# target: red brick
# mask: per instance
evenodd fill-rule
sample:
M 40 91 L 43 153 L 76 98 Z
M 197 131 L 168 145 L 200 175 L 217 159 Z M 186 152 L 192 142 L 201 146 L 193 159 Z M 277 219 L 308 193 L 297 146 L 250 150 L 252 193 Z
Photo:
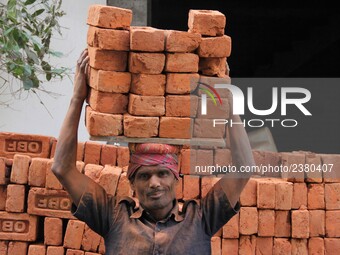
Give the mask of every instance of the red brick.
M 117 166 L 122 167 L 128 166 L 129 165 L 130 157 L 130 152 L 128 147 L 120 146 L 121 147 L 117 147 Z
M 291 244 L 289 240 L 290 239 L 282 238 L 274 238 L 273 247 L 273 255 L 290 255 L 292 250 Z
M 24 155 L 23 155 L 18 154 L 14 155 L 12 168 L 11 173 L 10 180 L 12 183 L 23 184 L 27 184 L 28 180 L 28 174 L 29 166 L 31 159 L 31 157 Z
M 321 156 L 317 154 L 312 153 L 308 153 L 307 155 L 306 153 L 306 164 L 310 165 L 309 166 L 310 170 L 305 173 L 306 177 L 306 182 L 322 183 L 322 166 Z M 318 171 L 319 168 L 321 171 Z
M 46 253 L 46 247 L 44 245 L 36 244 L 30 244 L 29 247 L 28 251 L 28 255 L 45 255 Z
M 276 186 L 274 182 L 270 180 L 262 179 L 257 182 L 257 207 L 263 209 L 274 209 L 275 207 L 275 194 Z
M 189 32 L 197 33 L 208 36 L 220 36 L 224 34 L 224 30 L 226 23 L 226 18 L 224 14 L 218 11 L 212 10 L 189 10 L 189 15 L 188 22 Z
M 99 235 L 92 230 L 86 225 L 85 226 L 81 244 L 81 249 L 85 251 L 91 251 L 96 252 L 99 246 L 100 242 L 100 235 Z
M 292 209 L 299 209 L 301 205 L 302 206 L 307 206 L 307 188 L 306 183 L 293 183 L 293 190 L 292 205 Z
M 309 228 L 309 236 L 311 237 L 324 236 L 325 234 L 325 211 L 323 210 L 309 210 L 309 223 L 310 221 Z
M 256 240 L 256 254 L 272 255 L 273 253 L 273 238 L 271 237 L 257 237 Z
M 221 238 L 219 237 L 212 237 L 211 240 L 211 254 L 216 255 L 221 255 Z
M 94 26 L 115 29 L 129 29 L 132 21 L 132 10 L 115 7 L 95 4 L 90 6 L 88 10 L 87 24 Z
M 226 58 L 200 58 L 199 61 L 199 71 L 204 75 L 211 76 L 215 76 L 223 78 L 226 76 Z
M 256 207 L 241 207 L 240 212 L 240 221 L 239 226 L 240 234 L 244 235 L 248 235 L 255 234 L 258 232 L 258 212 Z
M 190 174 L 190 172 L 191 162 L 195 162 L 196 160 L 196 150 L 192 149 L 193 150 L 187 149 L 182 149 L 180 152 L 179 161 L 180 169 L 180 173 L 182 174 L 186 174 L 186 175 Z
M 85 226 L 85 223 L 77 220 L 69 220 L 67 226 L 64 238 L 64 242 L 63 246 L 66 248 L 75 249 L 80 249 L 82 240 L 82 238 Z
M 166 76 L 163 74 L 132 74 L 132 78 L 130 92 L 134 93 L 135 94 L 146 96 L 163 96 L 165 92 Z
M 23 185 L 15 185 L 11 184 L 7 186 L 7 196 L 6 205 L 5 207 L 7 212 L 18 212 L 16 213 L 24 212 L 25 202 L 25 186 Z
M 229 76 L 226 75 L 220 78 L 221 77 L 215 77 L 200 75 L 200 80 L 198 81 L 202 84 L 205 84 L 210 86 L 215 87 L 215 84 L 231 84 L 231 80 Z M 220 96 L 222 98 L 226 98 L 224 99 L 231 98 L 231 93 L 228 89 L 224 88 L 215 88 L 215 89 Z M 206 92 L 200 91 L 198 91 L 198 95 L 200 95 Z
M 85 141 L 84 159 L 85 164 L 90 164 L 88 163 L 95 164 L 99 164 L 100 160 L 101 151 L 101 147 L 102 145 L 96 142 L 87 141 L 86 143 Z
M 200 194 L 200 178 L 196 176 L 185 175 L 183 178 L 183 199 L 185 200 L 198 198 Z
M 59 218 L 45 217 L 44 222 L 44 244 L 47 245 L 53 245 L 57 246 L 62 245 L 63 239 L 63 224 L 62 219 Z
M 293 183 L 287 182 L 278 182 L 277 184 L 276 182 L 275 199 L 276 203 L 275 205 L 275 209 L 278 210 L 290 210 L 291 208 L 292 201 L 293 187 Z
M 337 210 L 333 211 L 326 211 L 326 236 L 329 237 L 340 237 L 340 210 Z
M 45 255 L 64 255 L 64 247 L 60 246 L 48 246 L 47 249 L 47 254 Z
M 53 160 L 51 160 L 47 163 L 46 176 L 46 182 L 45 187 L 48 189 L 54 189 L 58 190 L 59 189 L 63 189 L 63 187 L 61 183 L 59 181 L 55 175 L 52 171 L 51 169 L 53 164 Z
M 197 52 L 200 57 L 229 57 L 231 53 L 231 39 L 229 36 L 223 35 L 225 36 L 215 37 L 206 37 L 202 38 L 202 40 L 198 48 Z
M 340 239 L 338 238 L 326 238 L 324 239 L 325 251 L 325 255 L 338 255 L 340 248 Z
M 73 219 L 74 217 L 70 212 L 72 201 L 67 192 L 63 190 L 49 190 L 41 188 L 31 188 L 29 192 L 28 199 L 28 205 L 27 212 L 34 215 L 54 217 L 63 218 Z
M 117 147 L 113 145 L 107 144 L 103 144 L 102 146 L 101 153 L 100 164 L 103 165 L 109 164 L 110 165 L 116 165 L 117 155 Z
M 183 179 L 181 178 L 177 181 L 176 188 L 176 199 L 178 200 L 183 199 Z
M 292 237 L 295 238 L 308 238 L 309 236 L 309 212 L 306 210 L 294 210 L 291 212 L 292 222 Z
M 239 241 L 238 239 L 222 239 L 222 255 L 238 255 Z
M 194 174 L 199 175 L 206 175 L 209 177 L 211 177 L 210 171 L 208 167 L 209 166 L 213 165 L 214 161 L 213 154 L 213 150 L 209 149 L 198 149 L 196 152 L 196 162 L 194 162 L 192 163 L 195 168 Z M 196 169 L 196 165 L 200 167 L 200 169 Z
M 164 51 L 165 39 L 165 35 L 164 30 L 157 29 L 152 27 L 134 26 L 130 28 L 130 49 L 134 51 L 155 52 L 162 52 Z
M 104 188 L 107 193 L 108 194 L 114 196 L 116 192 L 117 187 L 119 178 L 122 172 L 122 169 L 119 167 L 114 166 L 106 165 L 102 171 L 101 171 L 98 179 L 98 183 Z
M 1 158 L 0 156 L 0 185 L 4 185 L 8 183 L 8 179 L 6 177 L 6 169 L 5 158 Z
M 241 206 L 256 206 L 257 204 L 257 182 L 254 178 L 250 178 L 246 185 L 242 191 L 240 197 L 240 202 Z M 216 150 L 215 152 L 215 158 L 216 156 Z
M 239 238 L 239 213 L 238 213 L 229 220 L 223 227 L 223 238 Z
M 165 55 L 161 53 L 142 53 L 130 52 L 129 55 L 129 71 L 132 73 L 156 74 L 160 74 L 163 71 L 165 63 Z
M 167 54 L 166 55 L 165 70 L 166 72 L 185 73 L 194 73 L 198 72 L 199 56 L 195 54 L 191 53 L 169 53 Z
M 87 38 L 87 44 L 90 46 L 95 47 L 101 49 L 108 50 L 125 51 L 129 51 L 130 45 L 130 32 L 126 30 L 122 30 L 108 29 L 91 26 L 88 27 Z
M 120 197 L 125 196 L 132 196 L 133 191 L 132 190 L 130 186 L 130 183 L 126 175 L 126 172 L 123 172 L 120 177 L 118 184 L 117 190 L 116 192 L 116 196 Z
M 201 179 L 201 197 L 205 197 L 206 195 L 210 190 L 210 189 L 221 179 L 216 177 L 210 176 L 206 176 Z
M 324 182 L 330 182 L 328 183 L 335 182 L 340 183 L 340 175 L 339 177 L 340 169 L 340 155 L 338 154 L 322 154 L 321 157 L 323 165 L 322 167 L 323 173 Z
M 122 94 L 118 93 L 114 93 L 102 92 L 91 89 L 88 98 L 88 102 L 92 109 L 98 112 L 114 114 L 121 114 L 126 112 L 127 111 L 128 99 L 127 95 Z
M 77 170 L 81 173 L 84 173 L 85 163 L 81 161 L 76 161 L 76 166 Z
M 108 71 L 118 71 L 122 72 L 126 71 L 127 64 L 128 60 L 128 53 L 123 51 L 102 50 L 97 48 L 89 47 L 88 48 L 89 64 L 92 68 L 97 69 Z
M 66 255 L 84 255 L 84 251 L 80 250 L 71 249 L 67 249 L 66 251 Z
M 86 127 L 89 134 L 93 136 L 117 136 L 122 134 L 123 132 L 123 116 L 119 114 L 110 114 L 93 111 L 90 106 L 86 106 Z
M 283 172 L 281 176 L 289 181 L 296 182 L 304 182 L 304 171 L 300 172 L 298 168 L 292 166 L 297 165 L 297 166 L 300 164 L 304 165 L 305 163 L 305 154 L 301 153 L 281 153 L 281 159 L 283 167 L 287 167 L 292 170 L 289 172 Z M 293 172 L 294 168 L 297 171 Z
M 214 164 L 222 166 L 227 166 L 232 165 L 232 160 L 231 153 L 229 149 L 215 149 L 214 152 Z M 255 204 L 253 205 L 256 205 L 256 201 L 255 199 Z M 249 198 L 252 199 L 254 198 Z M 250 206 L 252 206 L 251 204 Z M 256 197 L 256 194 L 255 195 Z
M 340 208 L 340 183 L 333 183 L 331 184 L 325 184 L 325 202 L 326 210 L 339 210 Z
M 57 143 L 57 139 L 53 138 L 52 140 L 51 138 L 51 145 L 50 154 L 49 158 L 54 158 L 56 147 Z
M 291 235 L 291 212 L 289 211 L 275 211 L 275 237 L 290 237 Z
M 28 177 L 28 185 L 32 186 L 41 187 L 45 187 L 46 180 L 46 176 L 47 164 L 49 160 L 50 159 L 38 158 L 32 158 L 31 163 L 29 168 Z
M 8 249 L 7 254 L 10 255 L 27 255 L 28 245 L 28 243 L 24 242 L 16 242 L 10 241 L 8 245 Z
M 99 165 L 95 164 L 87 164 L 85 167 L 84 171 L 85 175 L 89 177 L 93 180 L 97 182 L 98 182 L 99 177 L 102 170 L 103 170 L 104 166 Z
M 131 78 L 131 74 L 127 72 L 118 72 L 112 71 L 98 70 L 91 68 L 90 67 L 89 84 L 89 85 L 97 91 L 115 93 L 128 93 L 130 89 Z
M 324 209 L 325 207 L 324 188 L 324 184 L 308 184 L 308 209 Z
M 267 237 L 271 237 L 275 235 L 275 211 L 273 210 L 259 210 L 258 213 L 258 236 Z
M 0 220 L 2 227 L 0 231 L 0 240 L 24 241 L 35 241 L 37 237 L 37 223 L 38 217 L 24 213 L 14 213 L 0 212 Z M 11 254 L 17 254 L 15 253 L 8 253 Z
M 192 120 L 189 118 L 169 117 L 161 117 L 160 120 L 159 137 L 168 138 L 180 138 L 187 139 L 191 138 L 191 130 Z
M 281 163 L 281 158 L 279 153 L 269 151 L 265 151 L 267 152 L 264 152 L 265 165 L 268 167 L 273 166 L 271 167 L 279 166 Z M 264 173 L 265 176 L 277 177 L 281 177 L 281 173 L 279 171 L 277 172 L 269 172 L 269 171 Z
M 207 97 L 207 113 L 206 115 L 202 115 L 202 100 L 200 97 L 198 101 L 197 114 L 197 118 L 210 119 L 229 119 L 230 115 L 230 113 L 229 102 L 227 98 L 221 98 L 222 104 L 222 105 L 218 103 L 216 106 L 214 102 L 211 98 Z M 225 126 L 223 123 L 222 127 Z
M 201 138 L 209 138 L 222 139 L 226 136 L 225 131 L 226 130 L 225 125 L 216 125 L 214 128 L 214 120 L 212 119 L 201 119 L 195 118 L 194 122 L 193 135 L 194 137 Z
M 50 150 L 51 142 L 54 138 L 53 137 L 37 135 L 27 134 L 0 132 L 0 157 L 4 157 L 12 159 L 15 154 L 24 154 L 31 157 L 35 157 L 48 158 L 50 155 Z
M 102 255 L 99 253 L 89 252 L 85 252 L 85 255 Z
M 7 194 L 7 186 L 1 185 L 0 186 L 0 211 L 4 211 L 6 206 Z
M 8 242 L 6 241 L 0 241 L 0 255 L 7 255 Z
M 165 114 L 165 97 L 163 96 L 144 96 L 136 95 L 131 93 L 129 96 L 128 112 L 132 115 L 147 116 L 161 116 Z
M 292 255 L 308 255 L 308 252 L 307 239 L 295 239 L 293 238 L 291 239 Z
M 198 47 L 202 39 L 201 40 L 201 35 L 197 33 L 192 33 L 183 31 L 179 31 L 170 30 L 166 31 L 166 39 L 165 50 L 168 52 L 182 52 L 182 53 L 195 51 Z
M 308 239 L 308 249 L 309 255 L 324 255 L 325 253 L 324 239 L 319 237 L 313 237 Z
M 165 114 L 166 116 L 171 117 L 195 117 L 196 115 L 198 103 L 198 98 L 197 96 L 185 95 L 167 95 L 166 97 Z
M 124 114 L 124 135 L 127 137 L 153 137 L 158 136 L 159 121 L 159 117 L 147 117 L 133 116 L 129 114 Z
M 167 76 L 166 88 L 166 92 L 170 94 L 189 94 L 191 90 L 192 91 L 195 90 L 197 86 L 197 82 L 199 81 L 199 75 L 194 73 L 189 74 L 181 73 L 168 73 Z
M 240 236 L 239 241 L 239 255 L 246 255 L 255 254 L 256 246 L 256 236 L 252 235 L 253 236 Z

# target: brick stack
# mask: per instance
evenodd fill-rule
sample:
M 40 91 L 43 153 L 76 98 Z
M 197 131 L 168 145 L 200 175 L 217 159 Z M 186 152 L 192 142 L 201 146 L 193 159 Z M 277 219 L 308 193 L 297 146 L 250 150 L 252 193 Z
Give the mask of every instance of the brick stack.
M 231 39 L 224 34 L 226 20 L 224 15 L 217 11 L 208 11 L 190 10 L 189 15 L 189 31 L 162 30 L 151 27 L 142 27 L 130 26 L 132 14 L 130 10 L 98 5 L 90 6 L 87 22 L 89 26 L 87 41 L 89 47 L 90 65 L 89 83 L 91 90 L 89 94 L 86 118 L 86 126 L 90 135 L 95 136 L 121 136 L 137 138 L 151 138 L 155 137 L 187 139 L 193 136 L 200 137 L 207 125 L 206 120 L 193 120 L 198 114 L 198 96 L 190 95 L 197 87 L 199 81 L 210 83 L 206 78 L 215 76 L 222 77 L 224 82 L 230 83 L 230 79 L 226 74 L 226 59 L 231 53 Z
M 340 155 L 320 154 L 305 152 L 278 153 L 254 151 L 254 155 L 258 165 L 283 165 L 287 166 L 296 164 L 319 165 L 323 166 L 333 164 L 331 172 L 314 171 L 313 175 L 299 176 L 286 175 L 282 178 L 271 178 L 262 173 L 250 179 L 240 197 L 241 211 L 212 238 L 212 254 L 334 254 L 338 254 L 340 247 L 340 180 L 336 174 L 340 172 Z M 50 170 L 53 159 L 56 138 L 50 137 L 5 133 L 0 133 L 0 254 L 9 255 L 89 255 L 104 254 L 104 246 L 103 239 L 91 230 L 83 223 L 75 219 L 70 213 L 71 201 L 69 196 Z M 129 156 L 128 148 L 90 142 L 78 144 L 77 166 L 79 170 L 97 182 L 111 195 L 132 195 L 126 173 Z M 183 175 L 176 190 L 176 196 L 180 203 L 188 199 L 201 199 L 221 177 L 190 176 L 190 155 L 195 154 L 197 159 L 206 162 L 211 156 L 212 151 L 200 149 L 193 153 L 190 148 L 184 146 L 181 150 L 180 171 Z M 231 164 L 230 151 L 226 149 L 214 151 L 212 163 Z M 218 156 L 225 155 L 225 161 L 221 162 Z

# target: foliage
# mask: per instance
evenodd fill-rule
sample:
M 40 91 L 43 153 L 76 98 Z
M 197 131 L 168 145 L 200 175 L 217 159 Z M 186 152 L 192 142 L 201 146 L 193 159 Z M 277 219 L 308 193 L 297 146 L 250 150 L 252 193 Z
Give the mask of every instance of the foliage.
M 61 57 L 62 53 L 54 51 L 50 48 L 51 37 L 56 30 L 61 36 L 61 28 L 58 21 L 65 14 L 61 9 L 62 0 L 8 0 L 6 4 L 0 4 L 0 71 L 5 72 L 20 80 L 23 88 L 27 90 L 38 88 L 43 81 L 44 77 L 48 81 L 55 78 L 62 78 L 67 75 L 68 69 L 63 67 L 55 67 L 50 64 L 50 56 Z M 6 83 L 9 82 L 6 78 L 0 76 Z

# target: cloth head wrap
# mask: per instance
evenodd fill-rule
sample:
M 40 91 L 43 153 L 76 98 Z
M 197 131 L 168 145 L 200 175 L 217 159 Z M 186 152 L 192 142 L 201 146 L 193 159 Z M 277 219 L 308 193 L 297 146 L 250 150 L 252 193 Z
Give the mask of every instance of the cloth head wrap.
M 143 143 L 145 144 L 130 144 L 129 146 L 131 154 L 130 157 L 130 163 L 128 168 L 127 175 L 128 179 L 131 179 L 140 166 L 159 165 L 163 166 L 167 168 L 175 175 L 176 179 L 179 179 L 178 164 L 178 160 L 177 155 L 179 151 L 179 148 L 175 146 L 164 144 Z

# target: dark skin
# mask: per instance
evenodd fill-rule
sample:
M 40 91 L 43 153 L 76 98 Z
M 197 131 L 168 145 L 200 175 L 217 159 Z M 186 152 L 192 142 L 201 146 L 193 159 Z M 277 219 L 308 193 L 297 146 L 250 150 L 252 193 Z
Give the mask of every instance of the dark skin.
M 81 197 L 88 183 L 93 181 L 88 177 L 77 170 L 76 166 L 77 144 L 77 135 L 82 107 L 87 96 L 88 91 L 88 87 L 86 83 L 86 73 L 89 59 L 87 50 L 84 50 L 78 59 L 74 82 L 74 89 L 68 110 L 61 128 L 56 149 L 52 170 L 61 183 L 69 193 L 74 203 L 78 205 Z M 177 181 L 173 174 L 167 169 L 161 167 L 157 166 L 142 166 L 136 173 L 131 184 L 132 189 L 134 190 L 142 206 L 156 221 L 165 219 L 172 209 L 175 196 L 175 188 Z M 234 165 L 238 168 L 243 165 L 254 165 L 254 161 L 248 138 L 243 125 L 237 125 L 229 129 L 232 157 Z M 252 174 L 247 174 L 238 179 L 232 178 L 222 178 L 221 183 L 232 207 L 234 207 L 238 200 L 241 192 Z M 235 122 L 240 122 L 240 117 L 234 115 L 231 119 Z

